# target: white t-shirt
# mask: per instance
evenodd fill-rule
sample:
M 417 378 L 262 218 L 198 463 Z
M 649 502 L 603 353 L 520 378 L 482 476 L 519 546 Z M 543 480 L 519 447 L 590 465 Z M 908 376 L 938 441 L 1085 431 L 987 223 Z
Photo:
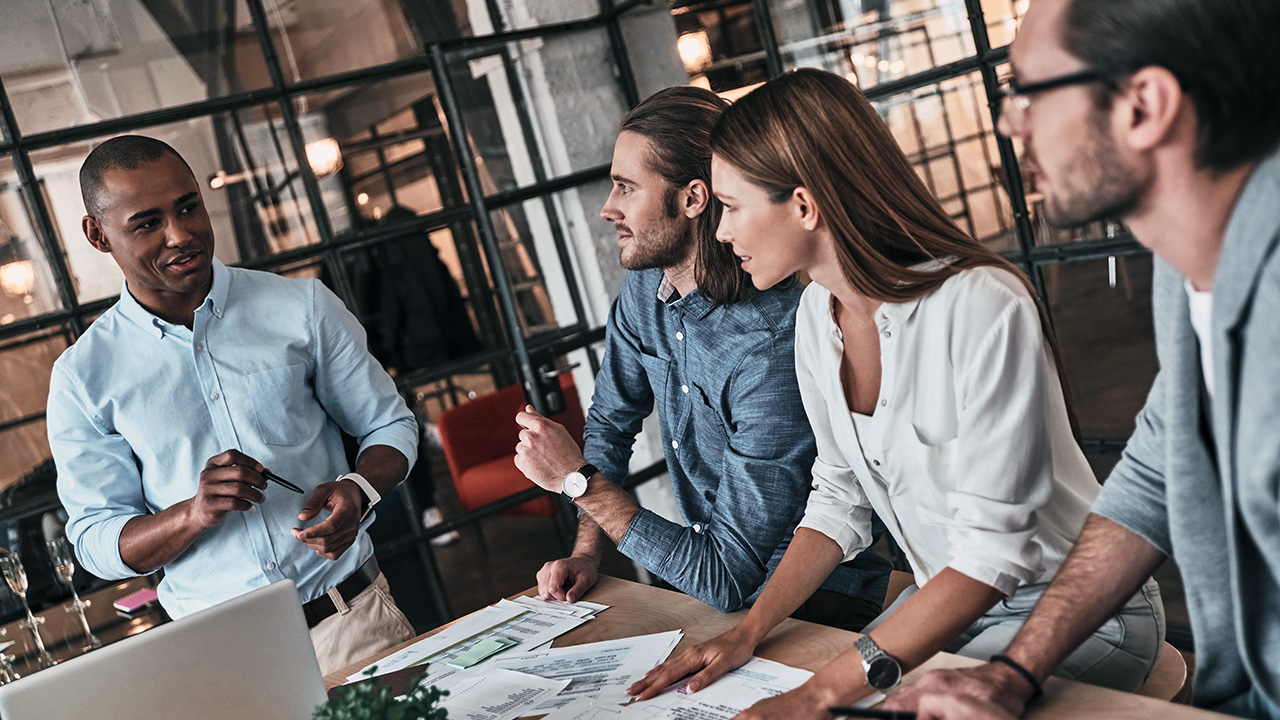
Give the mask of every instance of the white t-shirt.
M 796 363 L 801 396 L 817 441 L 814 484 L 801 525 L 836 540 L 848 561 L 871 544 L 871 510 L 879 515 L 909 558 L 920 586 L 947 566 L 1011 595 L 1019 585 L 1050 580 L 1073 545 L 1100 487 L 1072 434 L 1051 352 L 1044 338 L 1036 305 L 1018 278 L 1006 270 L 986 267 L 962 271 L 927 296 L 911 302 L 882 304 L 874 316 L 880 333 L 881 387 L 874 413 L 859 431 L 845 401 L 840 375 L 843 342 L 831 311 L 831 293 L 815 283 L 806 288 L 797 314 Z
M 1199 343 L 1202 372 L 1207 390 L 1211 400 L 1215 391 L 1213 378 L 1212 347 L 1210 330 L 1212 310 L 1212 291 L 1201 292 L 1194 290 L 1189 280 L 1184 283 L 1188 297 L 1191 323 Z

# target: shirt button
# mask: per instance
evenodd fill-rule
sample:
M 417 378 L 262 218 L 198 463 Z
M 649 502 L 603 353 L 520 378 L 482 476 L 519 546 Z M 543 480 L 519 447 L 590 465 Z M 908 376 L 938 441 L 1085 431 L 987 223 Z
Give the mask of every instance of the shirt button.
M 879 465 L 880 467 L 880 463 L 878 460 L 874 460 L 873 458 L 873 465 L 878 467 Z
M 203 350 L 203 345 L 198 342 L 194 344 L 194 349 L 198 352 Z
M 689 389 L 687 385 L 683 385 L 682 384 L 681 389 L 683 393 L 688 393 Z
M 880 401 L 880 406 L 882 407 L 887 406 L 887 399 L 883 398 Z
M 673 449 L 677 449 L 679 445 L 678 441 L 673 440 L 672 442 L 671 440 L 671 446 Z
M 699 524 L 695 523 L 692 527 L 693 530 L 697 533 L 701 533 L 702 531 L 702 526 Z
M 276 564 L 273 562 L 268 562 L 265 567 L 268 571 L 273 570 L 276 568 Z
M 216 402 L 219 398 L 219 394 L 216 392 L 214 392 L 210 394 L 210 399 Z
M 676 335 L 677 340 L 681 340 L 681 342 L 684 338 L 684 336 L 682 332 L 677 332 Z
M 882 333 L 883 337 L 888 338 L 892 337 L 891 336 L 891 332 L 888 330 L 884 330 Z

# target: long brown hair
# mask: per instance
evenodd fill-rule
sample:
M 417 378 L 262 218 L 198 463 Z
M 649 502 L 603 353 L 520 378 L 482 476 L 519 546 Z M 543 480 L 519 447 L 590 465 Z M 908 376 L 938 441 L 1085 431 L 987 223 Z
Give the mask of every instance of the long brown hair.
M 782 202 L 801 186 L 808 189 L 834 239 L 838 262 L 847 281 L 858 293 L 882 302 L 898 303 L 926 296 L 962 269 L 990 266 L 1008 270 L 1023 283 L 1038 309 L 1043 331 L 1053 353 L 1074 435 L 1080 437 L 1070 390 L 1046 310 L 1027 277 L 1017 267 L 961 230 L 920 180 L 879 115 L 858 88 L 837 75 L 814 69 L 797 69 L 770 81 L 738 100 L 722 114 L 711 135 L 711 150 L 753 182 L 766 190 L 772 202 Z M 928 260 L 943 261 L 938 267 L 922 270 L 911 267 Z
M 621 122 L 620 131 L 634 132 L 649 138 L 652 151 L 648 165 L 670 185 L 664 199 L 668 216 L 675 216 L 679 210 L 674 206 L 675 191 L 695 180 L 702 180 L 710 191 L 711 181 L 710 131 L 728 104 L 711 91 L 695 87 L 679 86 L 660 90 L 632 109 Z M 715 304 L 729 304 L 747 296 L 755 289 L 730 248 L 716 241 L 715 236 L 721 213 L 720 201 L 709 195 L 706 210 L 696 219 L 695 282 L 700 292 Z

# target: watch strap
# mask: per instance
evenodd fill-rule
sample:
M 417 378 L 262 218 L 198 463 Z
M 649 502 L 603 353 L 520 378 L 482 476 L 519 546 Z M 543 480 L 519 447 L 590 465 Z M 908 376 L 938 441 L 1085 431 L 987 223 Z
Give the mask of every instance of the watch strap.
M 361 518 L 362 523 L 372 511 L 375 505 L 381 500 L 381 496 L 368 480 L 358 473 L 354 472 L 348 472 L 338 477 L 336 481 L 350 480 L 357 485 L 368 500 L 368 504 Z

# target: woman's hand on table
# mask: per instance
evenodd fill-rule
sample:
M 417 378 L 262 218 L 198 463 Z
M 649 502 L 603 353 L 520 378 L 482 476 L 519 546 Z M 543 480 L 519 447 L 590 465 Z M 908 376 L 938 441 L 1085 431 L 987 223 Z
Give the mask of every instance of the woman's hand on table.
M 628 689 L 627 693 L 641 700 L 646 700 L 659 694 L 670 685 L 695 672 L 687 687 L 691 693 L 700 690 L 728 672 L 741 666 L 751 659 L 756 643 L 745 638 L 736 627 L 716 637 L 685 650 L 681 655 L 654 668 Z

